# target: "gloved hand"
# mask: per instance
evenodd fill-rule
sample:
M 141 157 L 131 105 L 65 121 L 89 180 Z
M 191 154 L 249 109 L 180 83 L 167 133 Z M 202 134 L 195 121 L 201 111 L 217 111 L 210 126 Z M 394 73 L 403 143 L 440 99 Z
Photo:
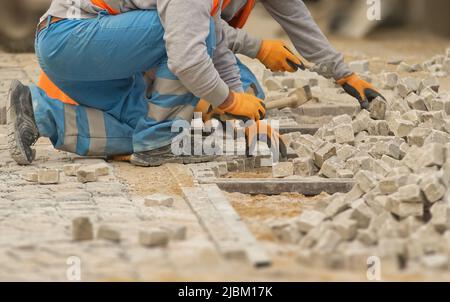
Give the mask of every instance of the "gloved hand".
M 222 115 L 226 115 L 232 118 L 246 121 L 249 120 L 253 120 L 257 121 L 265 118 L 266 112 L 264 102 L 253 95 L 244 93 L 239 93 L 231 92 L 231 99 L 227 101 L 222 105 L 215 109 L 215 113 Z
M 255 149 L 257 141 L 261 141 L 266 143 L 271 150 L 272 154 L 279 156 L 278 160 L 285 160 L 287 157 L 287 145 L 281 135 L 276 131 L 265 121 L 258 121 L 252 126 L 245 129 L 246 143 L 246 150 L 247 156 L 253 155 L 252 154 Z
M 342 78 L 336 82 L 341 85 L 348 94 L 354 97 L 360 102 L 361 108 L 365 109 L 369 109 L 369 105 L 371 101 L 378 97 L 385 99 L 371 84 L 363 80 L 355 74 L 350 74 L 352 75 Z
M 200 113 L 202 114 L 202 118 L 203 122 L 206 122 L 212 119 L 215 113 L 212 105 L 206 101 L 202 99 L 200 99 L 195 109 L 195 112 Z
M 253 149 L 255 149 L 257 141 L 261 141 L 266 142 L 269 148 L 274 152 L 273 150 L 277 150 L 280 160 L 287 158 L 287 145 L 281 135 L 276 131 L 265 121 L 257 121 L 255 124 L 245 129 L 246 145 L 246 151 L 247 155 L 251 155 Z M 224 124 L 231 117 L 218 108 L 214 109 L 209 103 L 202 99 L 201 98 L 194 112 L 198 112 L 202 113 L 203 122 L 207 122 L 213 118 L 216 118 Z
M 263 40 L 257 57 L 267 68 L 274 72 L 285 72 L 283 71 L 294 72 L 299 68 L 303 70 L 305 69 L 305 67 L 300 59 L 292 53 L 283 41 L 275 40 Z

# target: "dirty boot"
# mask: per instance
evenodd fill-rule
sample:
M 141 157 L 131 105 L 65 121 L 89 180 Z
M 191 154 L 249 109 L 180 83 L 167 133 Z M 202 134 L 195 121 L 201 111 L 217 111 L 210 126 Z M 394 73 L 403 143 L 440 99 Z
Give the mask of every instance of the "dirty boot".
M 171 145 L 169 145 L 164 147 L 157 149 L 149 151 L 141 152 L 134 153 L 131 157 L 131 163 L 137 166 L 148 167 L 155 167 L 160 166 L 164 164 L 171 163 L 187 164 L 194 163 L 200 163 L 214 161 L 218 156 L 202 155 L 174 155 L 172 151 Z
M 35 121 L 32 103 L 30 88 L 16 80 L 11 83 L 9 98 L 9 102 L 8 141 L 9 152 L 12 158 L 20 165 L 27 165 L 31 164 L 35 157 L 35 150 L 31 148 L 35 143 L 39 137 L 38 129 Z

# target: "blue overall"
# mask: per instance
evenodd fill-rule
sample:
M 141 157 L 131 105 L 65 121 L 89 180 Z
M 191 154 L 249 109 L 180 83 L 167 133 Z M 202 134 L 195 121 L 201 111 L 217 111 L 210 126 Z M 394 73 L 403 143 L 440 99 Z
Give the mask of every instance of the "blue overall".
M 168 67 L 163 28 L 156 10 L 137 10 L 113 16 L 101 12 L 96 18 L 77 20 L 65 20 L 49 25 L 38 34 L 36 40 L 36 52 L 41 68 L 58 87 L 80 105 L 70 105 L 49 97 L 43 90 L 33 84 L 31 88 L 35 116 L 39 131 L 42 136 L 50 138 L 55 148 L 81 155 L 104 156 L 121 155 L 152 150 L 171 144 L 172 139 L 178 134 L 171 131 L 172 124 L 178 119 L 190 121 L 199 99 L 186 89 Z M 245 91 L 252 88 L 260 98 L 264 98 L 263 91 L 252 72 L 238 60 Z M 143 73 L 152 69 L 156 69 L 156 77 L 150 99 L 146 94 L 147 88 Z M 206 43 L 209 55 L 212 56 L 216 45 L 214 23 L 212 19 L 210 33 Z

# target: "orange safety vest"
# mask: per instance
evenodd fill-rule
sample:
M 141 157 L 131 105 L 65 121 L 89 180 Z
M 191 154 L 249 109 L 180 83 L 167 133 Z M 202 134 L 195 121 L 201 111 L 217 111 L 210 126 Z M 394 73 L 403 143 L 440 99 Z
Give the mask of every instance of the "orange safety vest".
M 38 87 L 45 91 L 47 95 L 51 98 L 59 100 L 65 103 L 75 105 L 79 104 L 61 90 L 50 80 L 46 74 L 42 70 L 38 85 Z M 255 5 L 256 0 L 247 0 L 247 2 L 241 10 L 228 22 L 232 27 L 237 28 L 242 28 L 246 23 Z M 121 12 L 112 7 L 103 0 L 91 0 L 92 4 L 96 5 L 96 6 L 106 10 L 110 15 L 116 15 Z M 220 5 L 220 0 L 213 0 L 213 8 L 210 15 L 214 16 L 217 12 Z M 223 0 L 222 8 L 224 9 L 230 4 L 232 0 Z

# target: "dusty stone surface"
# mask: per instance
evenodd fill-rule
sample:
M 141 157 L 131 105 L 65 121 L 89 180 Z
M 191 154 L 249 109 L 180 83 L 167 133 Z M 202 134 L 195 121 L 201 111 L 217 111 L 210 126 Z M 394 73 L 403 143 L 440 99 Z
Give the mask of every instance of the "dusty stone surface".
M 407 75 L 401 70 L 396 81 L 391 74 L 389 81 L 390 87 L 383 92 L 389 101 L 385 120 L 374 121 L 366 111 L 359 112 L 356 102 L 342 93 L 332 81 L 325 81 L 317 76 L 296 74 L 297 81 L 284 80 L 284 76 L 278 75 L 283 91 L 272 91 L 268 98 L 284 98 L 286 88 L 291 89 L 303 82 L 310 85 L 319 101 L 310 103 L 300 112 L 292 109 L 274 110 L 270 116 L 280 117 L 285 125 L 296 124 L 296 121 L 325 124 L 332 121 L 331 116 L 346 114 L 350 117 L 355 139 L 353 146 L 337 144 L 333 133 L 334 123 L 323 130 L 321 136 L 299 137 L 292 143 L 298 143 L 297 152 L 314 161 L 314 154 L 323 142 L 330 142 L 337 150 L 327 160 L 336 156 L 344 166 L 337 174 L 341 177 L 364 170 L 374 173 L 379 183 L 366 194 L 359 187 L 344 195 L 345 205 L 336 205 L 330 215 L 307 233 L 299 232 L 295 222 L 303 209 L 308 208 L 303 204 L 294 207 L 288 218 L 294 221 L 283 225 L 280 221 L 274 229 L 281 233 L 283 244 L 265 243 L 273 255 L 298 254 L 298 259 L 306 255 L 300 269 L 291 257 L 284 257 L 283 279 L 353 279 L 354 275 L 341 274 L 341 269 L 350 268 L 362 273 L 357 279 L 365 280 L 367 256 L 379 254 L 385 264 L 399 254 L 404 257 L 404 249 L 408 251 L 407 268 L 425 270 L 433 276 L 447 266 L 448 253 L 446 246 L 450 239 L 448 228 L 448 213 L 444 197 L 430 204 L 424 191 L 437 183 L 421 185 L 422 174 L 431 173 L 438 176 L 440 184 L 448 188 L 445 170 L 447 155 L 440 159 L 438 147 L 433 149 L 433 159 L 414 161 L 422 158 L 427 150 L 414 148 L 435 143 L 444 145 L 448 142 L 447 109 L 445 94 L 449 87 L 442 71 L 433 63 L 423 65 L 423 70 L 412 75 L 421 78 L 416 82 L 403 79 Z M 242 265 L 222 261 L 188 208 L 177 202 L 174 207 L 161 210 L 142 206 L 142 199 L 149 194 L 161 193 L 178 196 L 176 182 L 189 183 L 184 177 L 173 181 L 164 169 L 136 169 L 125 164 L 113 164 L 119 175 L 128 169 L 140 180 L 133 183 L 118 178 L 114 170 L 90 183 L 79 183 L 73 173 L 66 176 L 63 165 L 78 163 L 78 158 L 63 152 L 54 151 L 48 141 L 40 140 L 37 146 L 37 160 L 32 167 L 19 167 L 12 162 L 4 148 L 5 129 L 0 126 L 0 233 L 8 235 L 0 237 L 0 259 L 3 264 L 0 280 L 23 280 L 66 281 L 67 259 L 74 255 L 82 261 L 82 280 L 107 280 L 114 277 L 123 280 L 183 280 L 194 273 L 199 280 L 233 276 L 250 280 L 256 273 Z M 10 79 L 17 78 L 29 83 L 39 75 L 33 55 L 0 55 L 0 97 L 4 97 Z M 188 227 L 186 240 L 177 241 L 173 239 L 165 249 L 142 247 L 138 241 L 139 230 L 159 226 L 170 220 Z M 95 228 L 104 225 L 111 225 L 123 235 L 120 245 L 106 240 L 72 241 L 71 226 L 74 217 L 89 216 Z M 418 185 L 423 195 L 423 215 L 400 217 L 390 211 L 390 199 L 400 188 L 411 184 Z M 413 130 L 401 139 L 399 156 L 394 149 L 381 147 L 382 136 L 393 137 L 397 119 L 413 123 Z M 31 175 L 28 182 L 23 176 L 41 168 L 62 170 L 59 184 L 39 185 Z M 371 60 L 368 75 L 379 88 L 383 83 L 378 72 L 394 72 L 397 66 L 389 67 L 383 62 Z M 252 207 L 277 219 L 286 215 L 286 210 L 266 212 L 261 197 L 253 197 L 258 203 L 239 195 L 240 200 L 249 201 L 241 208 Z M 311 209 L 321 212 L 338 197 L 333 196 L 310 205 Z M 276 269 L 259 275 L 263 278 L 273 279 L 281 271 Z M 234 166 L 228 165 L 228 169 L 245 170 L 245 163 L 236 161 Z M 334 273 L 319 273 L 324 266 L 332 268 Z M 434 73 L 440 83 L 438 90 L 435 81 L 427 77 Z M 398 84 L 409 102 L 396 93 Z M 317 174 L 325 160 L 318 166 L 314 163 L 313 174 Z M 382 189 L 381 182 L 395 178 Z M 284 197 L 270 197 L 275 204 Z M 411 71 L 418 68 L 412 62 L 408 62 Z M 353 239 L 349 242 L 342 240 L 342 234 Z M 418 208 L 420 202 L 406 203 Z M 353 235 L 354 220 L 358 231 Z M 99 164 L 82 162 L 82 166 Z M 272 73 L 266 72 L 266 79 L 272 77 Z M 426 129 L 417 135 L 415 129 Z M 284 204 L 292 204 L 288 197 Z M 136 192 L 145 191 L 136 198 Z M 411 179 L 407 174 L 418 175 Z M 387 163 L 389 168 L 379 162 Z

